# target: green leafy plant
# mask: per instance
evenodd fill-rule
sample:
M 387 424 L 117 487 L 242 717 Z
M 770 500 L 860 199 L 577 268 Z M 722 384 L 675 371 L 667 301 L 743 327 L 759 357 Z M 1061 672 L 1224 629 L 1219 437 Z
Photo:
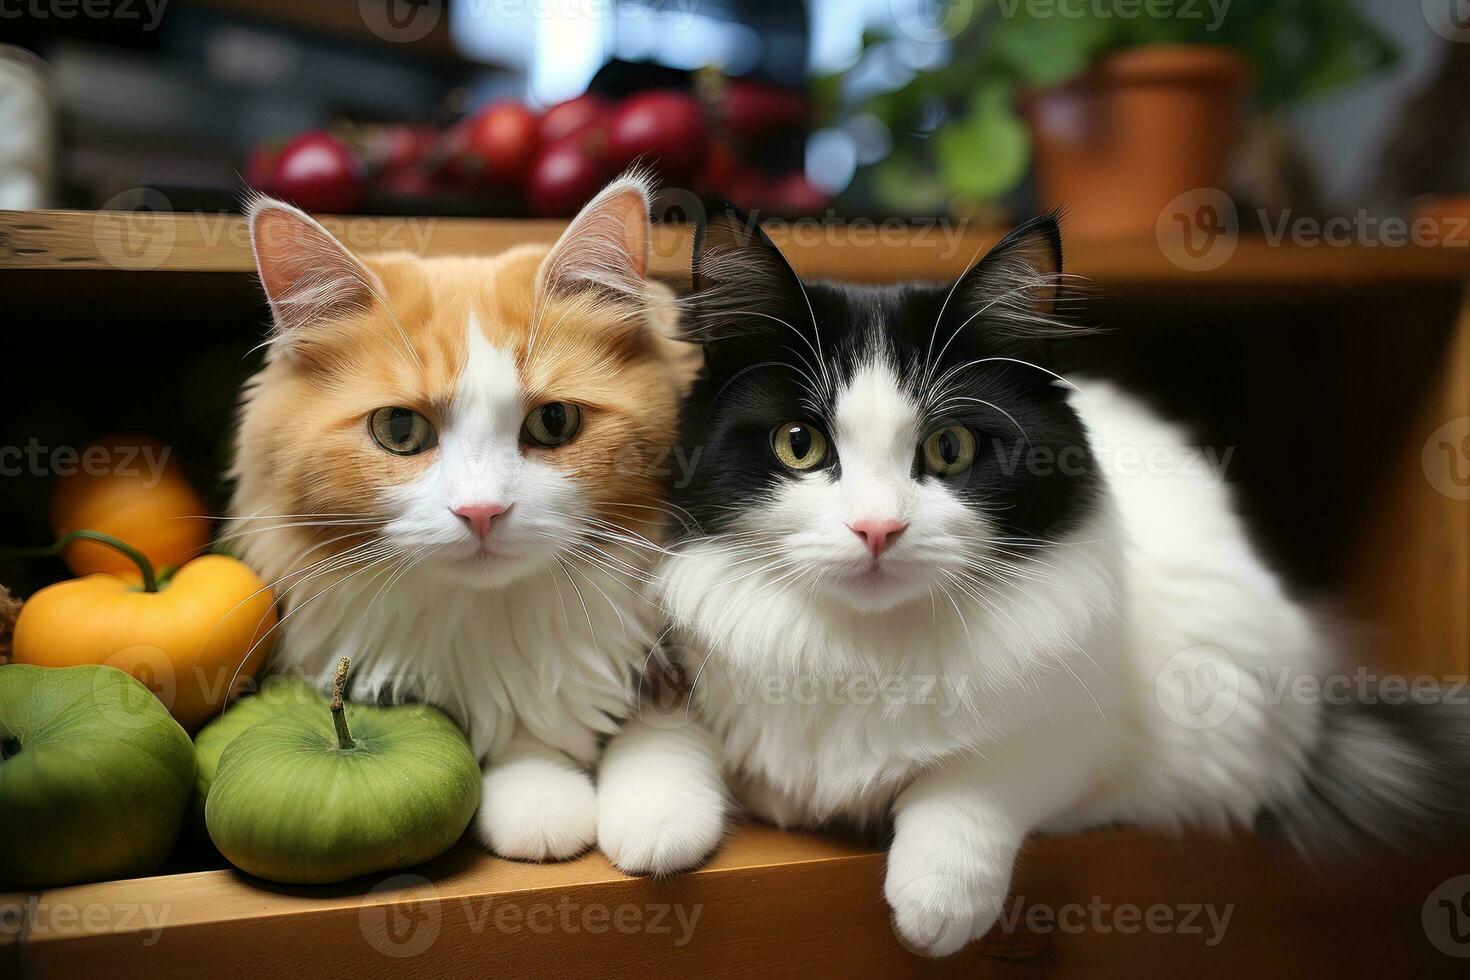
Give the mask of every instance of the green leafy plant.
M 941 68 L 916 73 L 906 84 L 845 109 L 875 114 L 895 135 L 894 149 L 870 174 L 872 191 L 886 206 L 909 211 L 934 207 L 951 197 L 990 201 L 1015 188 L 1030 164 L 1030 135 L 1017 110 L 1019 93 L 1056 86 L 1080 76 L 1099 59 L 1115 51 L 1152 44 L 1207 44 L 1237 49 L 1253 68 L 1253 104 L 1266 113 L 1337 88 L 1394 62 L 1397 53 L 1390 41 L 1359 13 L 1352 0 L 975 0 L 975 5 L 955 4 L 939 30 L 950 37 L 951 57 Z M 836 110 L 842 88 L 840 77 L 819 84 L 817 91 Z M 864 58 L 898 42 L 892 35 L 865 37 Z

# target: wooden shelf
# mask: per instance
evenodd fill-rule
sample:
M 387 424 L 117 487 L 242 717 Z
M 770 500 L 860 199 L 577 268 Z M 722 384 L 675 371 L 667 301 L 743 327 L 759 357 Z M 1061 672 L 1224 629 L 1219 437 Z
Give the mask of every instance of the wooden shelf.
M 453 46 L 447 19 L 442 10 L 420 38 L 415 31 L 407 38 L 397 40 L 374 32 L 367 24 L 357 4 L 323 3 L 295 3 L 288 0 L 187 0 L 194 5 L 213 8 L 227 14 L 251 18 L 288 29 L 340 38 L 347 41 L 449 62 L 465 61 Z M 381 6 L 386 9 L 387 0 Z M 426 12 L 420 16 L 431 16 Z
M 1181 841 L 1131 829 L 1034 839 L 1018 861 L 1013 897 L 1024 910 L 1085 910 L 1086 926 L 1001 930 L 946 961 L 921 961 L 895 943 L 882 897 L 883 854 L 853 840 L 748 826 L 737 831 L 705 869 L 665 881 L 627 878 L 595 853 L 560 865 L 504 862 L 464 845 L 422 868 L 327 888 L 275 887 L 232 871 L 211 871 L 52 889 L 35 896 L 0 895 L 0 976 L 261 974 L 337 976 L 815 975 L 1102 976 L 1173 975 L 1459 975 L 1463 963 L 1434 947 L 1424 925 L 1425 900 L 1443 881 L 1470 871 L 1470 850 L 1435 850 L 1415 858 L 1375 858 L 1314 874 L 1267 842 L 1192 836 Z M 1221 443 L 1275 463 L 1252 472 L 1290 520 L 1347 541 L 1341 585 L 1354 620 L 1374 625 L 1374 657 L 1401 672 L 1461 675 L 1470 662 L 1470 503 L 1436 485 L 1424 441 L 1447 421 L 1470 416 L 1470 248 L 1288 247 L 1243 238 L 1227 262 L 1212 270 L 1183 269 L 1152 240 L 1070 243 L 1068 269 L 1124 295 L 1134 319 L 1098 342 L 1168 355 L 1137 360 L 1142 369 L 1202 393 L 1195 403 L 1232 423 Z M 147 352 L 212 329 L 254 346 L 261 312 L 245 225 L 238 215 L 0 211 L 0 272 L 13 330 L 43 331 L 56 345 L 81 345 L 98 363 L 119 355 L 115 339 Z M 799 236 L 773 226 L 773 236 L 804 275 L 876 281 L 951 277 L 1001 233 L 978 228 L 951 239 L 919 229 L 837 233 L 806 224 Z M 565 222 L 327 216 L 324 222 L 356 252 L 404 250 L 424 255 L 489 254 L 523 242 L 555 240 Z M 687 266 L 689 229 L 672 225 L 657 232 L 655 269 L 676 278 Z M 1178 920 L 1207 904 L 1231 916 L 1218 943 L 1198 910 L 1186 932 Z M 38 380 L 12 400 L 33 412 L 50 406 Z M 175 360 L 146 377 L 168 407 Z M 1153 930 L 1134 915 L 1161 905 L 1177 927 Z M 22 355 L 17 376 L 41 379 L 44 357 Z M 1291 444 L 1281 419 L 1299 420 L 1298 444 Z M 675 905 L 694 926 L 683 943 Z M 1245 328 L 1275 331 L 1270 348 Z M 573 929 L 559 925 L 564 907 L 577 918 Z M 13 438 L 40 426 L 34 413 Z
M 247 273 L 253 271 L 247 229 L 241 216 L 222 213 L 0 211 L 0 269 L 71 269 Z M 1245 237 L 1220 267 L 1196 271 L 1177 263 L 1153 240 L 1069 242 L 1067 267 L 1069 272 L 1110 285 L 1284 284 L 1327 287 L 1433 283 L 1454 284 L 1470 281 L 1470 248 L 1274 246 L 1264 239 Z M 772 222 L 771 235 L 803 275 L 875 281 L 952 278 L 1003 233 L 997 229 L 951 229 L 947 234 L 936 226 L 823 228 L 811 222 L 797 227 Z M 327 215 L 321 220 L 353 250 L 364 254 L 405 250 L 422 255 L 491 254 L 524 242 L 552 242 L 565 226 L 565 221 Z M 654 239 L 655 271 L 673 275 L 686 268 L 692 235 L 686 226 L 662 226 Z
M 1458 964 L 1434 947 L 1419 918 L 1431 891 L 1470 856 L 1441 853 L 1430 863 L 1399 858 L 1312 872 L 1272 843 L 1196 836 L 1179 840 L 1132 829 L 1035 839 L 1024 852 L 1000 928 L 950 959 L 930 962 L 907 953 L 893 938 L 881 893 L 883 854 L 844 839 L 749 826 L 739 830 L 705 869 L 668 880 L 624 877 L 595 853 L 567 863 L 536 865 L 502 861 L 464 845 L 422 868 L 316 889 L 269 885 L 228 870 L 52 889 L 34 897 L 0 895 L 0 973 L 9 959 L 20 975 L 190 976 L 203 974 L 365 976 L 419 973 L 438 976 L 819 975 L 1039 976 L 1070 969 L 1096 976 L 1137 976 L 1142 963 L 1155 975 L 1229 976 L 1255 969 L 1270 975 L 1451 975 Z

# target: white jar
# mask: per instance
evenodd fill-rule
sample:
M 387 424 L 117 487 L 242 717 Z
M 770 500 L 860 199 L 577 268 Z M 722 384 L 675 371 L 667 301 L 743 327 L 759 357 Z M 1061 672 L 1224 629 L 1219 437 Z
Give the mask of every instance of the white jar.
M 21 210 L 55 206 L 56 123 L 48 67 L 30 52 L 14 46 L 0 45 L 0 209 Z

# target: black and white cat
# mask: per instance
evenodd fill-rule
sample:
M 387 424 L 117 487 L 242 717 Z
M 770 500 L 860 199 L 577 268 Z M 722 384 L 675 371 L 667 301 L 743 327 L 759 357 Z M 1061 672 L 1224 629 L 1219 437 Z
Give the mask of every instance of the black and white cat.
M 1052 335 L 1062 253 L 1056 220 L 1042 217 L 1015 230 L 953 286 L 865 287 L 800 281 L 759 228 L 733 209 L 714 214 L 697 257 L 689 328 L 705 343 L 706 369 L 685 407 L 682 440 L 702 453 L 691 482 L 676 497 L 697 525 L 663 563 L 661 595 L 696 679 L 693 720 L 714 733 L 649 777 L 666 786 L 681 767 L 693 791 L 724 771 L 740 803 L 780 827 L 857 826 L 892 831 L 885 890 L 900 938 L 926 954 L 947 955 L 990 928 L 1003 902 L 1018 849 L 1028 833 L 1110 823 L 1248 825 L 1271 813 L 1295 840 L 1338 845 L 1362 834 L 1397 840 L 1456 818 L 1470 736 L 1463 709 L 1334 707 L 1293 698 L 1282 677 L 1320 677 L 1334 668 L 1329 631 L 1288 594 L 1251 544 L 1219 474 L 1200 468 L 1182 433 L 1109 384 L 1065 381 L 1027 356 L 1037 336 Z M 694 864 L 717 843 L 708 805 L 682 809 L 667 795 L 642 812 L 643 865 L 670 872 Z

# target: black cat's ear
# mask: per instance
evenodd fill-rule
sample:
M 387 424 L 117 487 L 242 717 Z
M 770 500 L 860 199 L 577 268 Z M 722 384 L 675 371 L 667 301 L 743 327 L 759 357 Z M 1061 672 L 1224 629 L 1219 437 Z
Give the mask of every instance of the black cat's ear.
M 724 200 L 711 197 L 704 202 L 704 218 L 697 222 L 691 260 L 692 284 L 689 331 L 691 340 L 708 343 L 731 338 L 771 333 L 784 329 L 783 321 L 791 321 L 794 311 L 800 311 L 799 323 L 811 321 L 801 283 L 794 270 L 759 225 L 755 217 Z
M 1056 318 L 1062 279 L 1062 239 L 1057 214 L 1053 212 L 1029 220 L 1012 230 L 955 284 L 952 313 L 961 315 L 961 328 L 973 321 L 981 321 L 988 334 L 1032 340 L 1070 331 L 1068 326 Z

